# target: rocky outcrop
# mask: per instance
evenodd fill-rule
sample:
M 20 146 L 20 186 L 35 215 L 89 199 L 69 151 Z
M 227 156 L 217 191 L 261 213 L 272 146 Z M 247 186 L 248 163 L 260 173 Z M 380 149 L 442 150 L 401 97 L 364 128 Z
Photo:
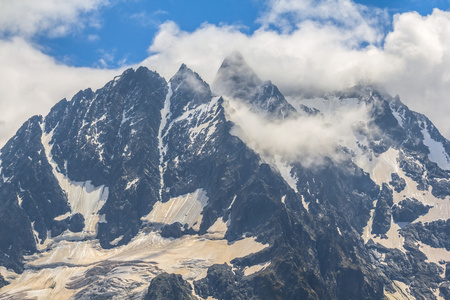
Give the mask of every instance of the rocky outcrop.
M 391 180 L 389 183 L 394 189 L 397 193 L 399 193 L 404 190 L 405 186 L 406 188 L 406 183 L 405 179 L 400 177 L 397 173 L 392 173 L 391 176 Z
M 385 235 L 390 228 L 391 224 L 391 208 L 393 204 L 393 195 L 392 191 L 387 184 L 383 183 L 381 191 L 376 206 L 375 210 L 375 214 L 373 220 L 372 230 L 372 234 L 376 234 Z
M 403 200 L 396 204 L 392 208 L 392 214 L 394 222 L 412 222 L 420 216 L 425 215 L 433 206 L 423 204 L 414 198 L 411 199 L 407 199 Z
M 192 295 L 192 288 L 190 284 L 184 280 L 181 275 L 162 273 L 153 278 L 151 282 L 146 295 L 144 298 L 146 300 L 164 300 L 168 299 L 191 300 L 197 299 Z
M 6 285 L 10 283 L 9 282 L 8 283 L 0 273 L 0 288 L 1 288 Z

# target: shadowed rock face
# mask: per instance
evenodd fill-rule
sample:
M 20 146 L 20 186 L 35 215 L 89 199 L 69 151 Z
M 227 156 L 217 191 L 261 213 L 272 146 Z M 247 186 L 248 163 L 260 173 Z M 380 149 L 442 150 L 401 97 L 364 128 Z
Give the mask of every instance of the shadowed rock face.
M 391 176 L 392 180 L 389 183 L 394 189 L 396 192 L 400 192 L 403 191 L 406 185 L 406 182 L 404 178 L 399 177 L 399 175 L 395 173 L 392 173 Z
M 276 163 L 262 157 L 235 135 L 236 125 L 227 119 L 227 96 L 248 106 L 271 122 L 280 122 L 300 115 L 272 83 L 260 80 L 239 54 L 235 53 L 224 60 L 214 83 L 216 96 L 198 74 L 183 65 L 169 82 L 147 68 L 129 69 L 96 92 L 89 89 L 79 92 L 71 101 L 61 100 L 45 118 L 34 117 L 27 121 L 0 152 L 0 265 L 18 272 L 62 267 L 62 264 L 33 266 L 34 260 L 43 257 L 59 245 L 93 243 L 93 254 L 119 252 L 129 245 L 132 250 L 130 261 L 106 260 L 81 264 L 64 262 L 64 268 L 87 268 L 62 286 L 76 294 L 73 298 L 145 296 L 149 299 L 193 299 L 194 292 L 202 298 L 237 299 L 383 299 L 385 293 L 395 291 L 392 281 L 397 280 L 409 286 L 411 294 L 418 298 L 434 299 L 433 288 L 446 296 L 449 278 L 440 277 L 445 269 L 428 260 L 417 243 L 449 250 L 448 220 L 435 220 L 423 224 L 414 221 L 433 210 L 420 199 L 426 199 L 444 207 L 449 193 L 450 172 L 431 159 L 437 156 L 426 144 L 428 135 L 450 153 L 450 146 L 426 117 L 410 111 L 399 100 L 369 87 L 358 87 L 335 95 L 336 101 L 350 101 L 367 106 L 370 118 L 357 133 L 358 149 L 335 147 L 343 159 L 324 158 L 320 164 L 307 165 L 300 159 Z M 206 278 L 190 271 L 180 275 L 161 273 L 168 267 L 153 260 L 153 255 L 169 255 L 171 249 L 158 248 L 146 261 L 134 261 L 134 247 L 160 245 L 195 239 L 200 243 L 218 240 L 230 246 L 243 240 L 256 239 L 255 243 L 265 244 L 261 251 L 219 263 L 201 257 L 182 262 L 188 270 L 205 270 Z M 379 178 L 358 164 L 357 154 L 370 166 L 380 161 L 391 163 Z M 390 244 L 393 222 L 410 222 L 398 232 L 406 240 L 399 246 Z M 320 109 L 299 104 L 310 118 L 321 117 Z M 167 207 L 153 222 L 149 213 L 156 207 Z M 417 199 L 400 195 L 414 189 Z M 384 159 L 387 150 L 397 154 L 394 158 Z M 195 210 L 195 221 L 188 221 Z M 0 274 L 0 286 L 6 282 Z M 43 251 L 36 256 L 23 256 Z M 138 269 L 147 271 L 135 275 Z M 151 235 L 155 240 L 144 240 Z
M 387 184 L 383 184 L 375 210 L 375 215 L 373 221 L 372 230 L 372 234 L 380 234 L 385 235 L 390 228 L 391 224 L 391 208 L 393 204 L 393 195 L 392 191 Z
M 189 283 L 184 280 L 181 275 L 162 273 L 153 278 L 148 289 L 147 294 L 144 299 L 147 300 L 163 300 L 170 299 L 191 300 L 197 299 L 192 295 L 192 288 Z
M 414 198 L 412 199 L 406 199 L 399 202 L 398 205 L 396 203 L 392 208 L 392 217 L 395 222 L 412 222 L 421 216 L 426 214 L 433 206 L 423 204 Z
M 0 273 L 0 288 L 1 288 L 9 283 L 9 282 L 6 281 Z

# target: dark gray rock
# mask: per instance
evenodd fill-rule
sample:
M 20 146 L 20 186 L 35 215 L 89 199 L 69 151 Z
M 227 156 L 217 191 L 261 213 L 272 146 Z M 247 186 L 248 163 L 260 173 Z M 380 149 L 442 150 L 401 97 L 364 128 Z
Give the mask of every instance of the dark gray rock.
M 446 220 L 439 220 L 423 224 L 420 222 L 411 224 L 400 231 L 403 236 L 408 239 L 415 241 L 420 241 L 435 248 L 444 248 L 450 252 L 450 219 Z
M 440 295 L 446 300 L 449 300 L 450 298 L 450 282 L 448 281 L 443 283 L 442 283 L 439 288 Z
M 423 204 L 413 197 L 412 199 L 405 199 L 401 201 L 397 204 L 392 207 L 392 215 L 395 222 L 412 222 L 420 216 L 425 215 L 433 206 L 425 205 Z
M 432 187 L 432 193 L 435 197 L 439 198 L 444 199 L 448 196 L 450 196 L 450 182 L 445 180 L 433 180 L 429 183 Z
M 81 213 L 77 213 L 73 215 L 70 218 L 68 229 L 73 232 L 81 232 L 84 228 L 85 224 L 84 221 L 85 221 L 84 217 Z
M 391 208 L 393 204 L 393 195 L 392 191 L 387 184 L 383 183 L 379 198 L 376 205 L 375 212 L 373 220 L 372 229 L 372 234 L 380 234 L 382 235 L 387 233 L 390 228 L 391 224 Z
M 3 276 L 0 274 L 0 289 L 4 286 L 8 285 L 9 283 L 9 282 L 5 280 Z
M 162 273 L 153 278 L 148 289 L 148 291 L 144 299 L 147 300 L 164 300 L 168 299 L 191 300 L 197 299 L 192 295 L 192 288 L 190 284 L 184 280 L 181 275 L 175 274 Z
M 396 173 L 392 173 L 391 176 L 391 180 L 389 183 L 394 189 L 397 193 L 403 191 L 406 186 L 406 182 L 404 178 L 402 178 Z
M 194 282 L 195 292 L 203 298 L 206 298 L 210 296 L 219 299 L 230 300 L 235 299 L 237 300 L 250 299 L 253 292 L 248 285 L 248 280 L 244 279 L 241 272 L 234 273 L 230 265 L 224 264 L 217 264 L 210 267 L 207 272 L 207 276 L 203 279 Z
M 161 229 L 161 236 L 167 238 L 171 237 L 174 238 L 180 238 L 183 234 L 182 229 L 181 231 L 182 225 L 182 224 L 178 222 L 176 222 L 171 224 L 162 226 Z

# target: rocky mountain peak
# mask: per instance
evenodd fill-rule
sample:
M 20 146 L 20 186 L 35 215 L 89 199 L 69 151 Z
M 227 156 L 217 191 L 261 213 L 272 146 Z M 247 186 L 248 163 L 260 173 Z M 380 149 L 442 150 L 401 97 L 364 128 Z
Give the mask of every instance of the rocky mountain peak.
M 225 58 L 218 71 L 212 86 L 214 91 L 218 94 L 233 98 L 246 99 L 251 98 L 255 91 L 254 91 L 258 86 L 262 84 L 262 80 L 258 77 L 251 67 L 247 64 L 243 57 L 239 52 L 235 51 Z
M 176 74 L 169 80 L 172 94 L 170 104 L 170 113 L 173 118 L 180 116 L 183 112 L 194 108 L 201 104 L 209 102 L 211 99 L 211 90 L 208 84 L 202 80 L 200 76 L 189 68 L 183 63 Z
M 216 77 L 213 84 L 213 91 L 226 97 L 240 101 L 250 106 L 252 110 L 270 119 L 275 118 L 286 118 L 296 113 L 295 108 L 290 105 L 275 85 L 269 81 L 262 81 L 248 64 L 240 53 L 236 51 L 225 58 L 217 73 Z

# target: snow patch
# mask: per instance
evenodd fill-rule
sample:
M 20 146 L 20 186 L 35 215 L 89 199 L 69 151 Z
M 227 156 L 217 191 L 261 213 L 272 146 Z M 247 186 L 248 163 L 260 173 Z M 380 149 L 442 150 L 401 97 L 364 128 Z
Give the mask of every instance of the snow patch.
M 4 296 L 21 299 L 28 297 L 35 297 L 39 299 L 69 299 L 81 290 L 66 288 L 72 282 L 86 278 L 86 272 L 92 268 L 104 266 L 113 266 L 110 272 L 103 274 L 105 280 L 112 282 L 117 281 L 119 286 L 123 285 L 124 290 L 131 286 L 137 287 L 132 292 L 144 293 L 148 286 L 148 282 L 159 273 L 164 272 L 180 274 L 186 280 L 198 280 L 205 277 L 207 273 L 207 268 L 214 264 L 230 264 L 233 259 L 246 256 L 263 250 L 270 245 L 257 242 L 255 237 L 245 238 L 230 244 L 226 239 L 211 239 L 208 234 L 200 236 L 196 235 L 187 235 L 177 239 L 165 239 L 155 232 L 145 232 L 141 231 L 128 244 L 111 249 L 102 249 L 99 245 L 97 240 L 70 241 L 62 240 L 56 245 L 50 245 L 46 251 L 26 257 L 26 270 L 22 273 L 7 278 L 12 282 L 1 289 L 0 298 Z M 86 282 L 90 285 L 82 288 L 96 289 L 96 282 Z M 220 220 L 217 226 L 222 227 Z
M 59 221 L 63 220 L 71 216 L 71 212 L 70 211 L 62 215 L 55 217 L 54 220 Z
M 445 149 L 442 143 L 440 142 L 435 141 L 430 135 L 425 126 L 424 125 L 425 129 L 421 130 L 424 137 L 423 143 L 427 146 L 430 152 L 427 157 L 432 161 L 436 163 L 441 169 L 446 170 L 450 170 L 450 158 Z
M 131 189 L 129 188 L 135 187 L 137 183 L 139 180 L 137 177 L 136 179 L 135 179 L 132 181 L 127 183 L 127 185 L 125 189 L 126 190 Z
M 391 173 L 402 173 L 400 168 L 398 162 L 399 151 L 391 148 L 389 150 L 383 153 L 376 158 L 366 164 L 361 164 L 358 162 L 354 162 L 366 172 L 370 174 L 371 179 L 377 184 L 381 186 L 384 183 L 388 183 L 391 179 Z
M 173 92 L 171 87 L 171 83 L 169 81 L 168 86 L 168 91 L 165 99 L 163 108 L 161 110 L 161 121 L 158 133 L 158 147 L 160 155 L 159 163 L 160 181 L 160 188 L 159 192 L 160 200 L 162 199 L 162 192 L 164 185 L 164 180 L 163 176 L 165 172 L 164 157 L 166 150 L 164 146 L 163 139 L 163 132 L 166 126 L 168 118 L 169 118 L 171 113 L 170 110 L 170 100 L 172 96 Z
M 52 171 L 60 186 L 66 193 L 71 210 L 71 215 L 78 213 L 80 213 L 84 216 L 85 222 L 84 230 L 80 233 L 66 233 L 74 236 L 79 235 L 83 237 L 90 236 L 95 237 L 97 234 L 97 225 L 99 218 L 98 212 L 106 202 L 109 194 L 109 189 L 103 185 L 96 187 L 90 183 L 92 181 L 80 182 L 70 181 L 67 177 L 58 171 L 58 167 L 51 154 L 52 146 L 49 144 L 52 139 L 53 131 L 48 134 L 45 134 L 43 129 L 45 125 L 42 123 L 42 132 L 41 141 L 44 148 L 47 159 L 52 168 Z M 61 216 L 57 216 L 58 219 L 67 216 L 65 215 Z
M 416 299 L 409 292 L 409 286 L 406 284 L 402 282 L 394 280 L 393 282 L 392 280 L 392 286 L 394 287 L 395 291 L 396 292 L 387 292 L 385 289 L 384 293 L 385 297 L 389 300 L 405 300 Z
M 224 221 L 223 218 L 218 218 L 215 223 L 208 228 L 207 232 L 209 237 L 215 239 L 223 239 L 225 236 L 227 229 L 228 231 L 228 227 L 227 225 Z
M 12 270 L 5 268 L 7 267 L 1 266 L 0 267 L 0 273 L 7 281 L 11 281 L 15 280 L 18 276 L 19 275 Z
M 403 129 L 404 120 L 405 118 L 403 114 L 401 114 L 397 111 L 391 107 L 391 111 L 393 115 L 396 119 L 400 127 L 401 126 Z
M 435 248 L 423 243 L 419 241 L 418 243 L 419 247 L 419 250 L 425 254 L 427 258 L 425 262 L 432 262 L 440 266 L 439 261 L 450 261 L 450 251 L 449 251 L 444 248 Z M 444 275 L 446 274 L 441 274 Z
M 244 268 L 244 275 L 247 276 L 248 276 L 263 270 L 269 266 L 271 262 L 272 261 L 268 261 L 268 262 L 263 263 L 248 267 L 248 266 Z
M 195 192 L 173 198 L 166 202 L 159 201 L 155 203 L 151 212 L 146 216 L 141 219 L 153 223 L 171 224 L 179 221 L 182 224 L 186 224 L 195 230 L 199 230 L 202 218 L 201 212 L 208 202 L 208 198 L 205 191 L 202 189 L 197 189 Z
M 19 206 L 22 207 L 22 203 L 23 201 L 21 197 L 19 196 L 21 195 L 17 195 L 18 203 Z
M 280 174 L 283 178 L 296 193 L 298 193 L 297 186 L 297 178 L 295 178 L 292 174 L 292 166 L 288 163 L 290 162 L 282 161 L 282 157 L 278 155 L 274 155 L 273 159 L 265 159 L 272 163 L 271 164 L 271 165 L 276 167 Z
M 370 217 L 367 224 L 366 225 L 363 229 L 363 232 L 362 237 L 364 241 L 364 245 L 365 244 L 371 239 L 371 233 L 373 221 L 377 200 L 376 199 L 373 203 L 373 209 L 370 210 Z
M 363 230 L 363 234 L 362 238 L 366 244 L 371 238 L 375 243 L 378 243 L 386 247 L 386 248 L 397 249 L 405 253 L 407 253 L 403 246 L 405 239 L 399 232 L 401 228 L 397 223 L 393 222 L 391 217 L 391 224 L 390 228 L 386 234 L 387 239 L 381 237 L 377 235 L 371 234 L 373 220 L 375 208 L 371 212 L 370 220 L 366 226 Z
M 230 210 L 232 207 L 236 199 L 237 195 L 236 194 L 233 198 L 232 202 L 231 203 L 227 209 L 228 210 Z
M 122 118 L 121 122 L 120 127 L 132 117 L 127 117 L 126 115 L 128 111 L 125 111 L 125 109 L 122 113 Z
M 303 195 L 301 195 L 301 199 L 303 207 L 309 212 L 309 203 L 310 205 L 309 201 L 307 204 Z
M 124 235 L 121 235 L 109 243 L 112 245 L 115 246 L 122 240 L 123 236 Z
M 4 176 L 3 172 L 1 175 L 1 176 L 4 183 L 8 182 L 11 178 L 9 177 Z

